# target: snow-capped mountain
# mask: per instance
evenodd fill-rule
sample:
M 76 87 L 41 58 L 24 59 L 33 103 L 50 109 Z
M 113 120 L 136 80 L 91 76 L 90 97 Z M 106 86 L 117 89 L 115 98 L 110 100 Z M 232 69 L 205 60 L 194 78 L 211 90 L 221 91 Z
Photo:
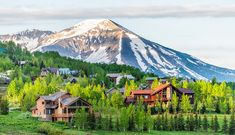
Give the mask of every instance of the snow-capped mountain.
M 28 30 L 20 32 L 16 34 L 8 35 L 10 34 L 4 35 L 0 35 L 0 41 L 11 41 L 15 42 L 15 43 L 20 45 L 24 48 L 28 48 L 26 49 L 31 50 L 35 48 L 40 40 L 46 36 L 54 33 L 50 31 L 43 31 L 35 29 L 31 29 L 33 30 Z
M 95 63 L 109 63 L 126 64 L 140 69 L 147 72 L 152 72 L 161 77 L 168 76 L 174 76 L 207 80 L 216 77 L 220 81 L 226 80 L 227 81 L 235 81 L 235 70 L 232 70 L 211 65 L 187 54 L 168 48 L 146 39 L 134 33 L 114 22 L 107 19 L 102 19 L 98 20 L 87 20 L 71 27 L 58 32 L 41 32 L 44 33 L 34 36 L 38 40 L 29 41 L 24 38 L 34 39 L 33 36 L 25 36 L 25 34 L 16 38 L 5 38 L 0 35 L 0 40 L 11 40 L 16 41 L 26 47 L 31 51 L 40 51 L 44 52 L 49 51 L 57 51 L 60 55 Z

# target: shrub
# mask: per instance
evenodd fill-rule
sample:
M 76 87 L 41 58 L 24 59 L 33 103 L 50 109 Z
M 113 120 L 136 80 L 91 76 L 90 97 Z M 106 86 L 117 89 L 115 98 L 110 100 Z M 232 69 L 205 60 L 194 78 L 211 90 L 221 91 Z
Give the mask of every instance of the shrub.
M 51 135 L 62 135 L 63 134 L 62 130 L 59 129 L 54 127 L 54 126 L 51 125 L 47 123 L 43 123 L 38 127 L 37 132 L 39 133 Z

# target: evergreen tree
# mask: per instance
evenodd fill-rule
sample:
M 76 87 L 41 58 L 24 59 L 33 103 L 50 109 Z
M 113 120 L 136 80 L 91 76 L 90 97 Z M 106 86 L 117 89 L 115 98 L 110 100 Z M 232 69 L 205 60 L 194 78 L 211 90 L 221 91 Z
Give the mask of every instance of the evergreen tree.
M 152 132 L 150 131 L 152 130 L 154 126 L 154 122 L 152 116 L 151 115 L 151 111 L 149 107 L 148 110 L 146 114 L 145 119 L 146 124 L 145 125 L 147 126 L 148 132 Z
M 221 128 L 220 127 L 218 120 L 217 115 L 215 115 L 214 120 L 214 131 L 217 132 L 219 132 L 217 131 Z
M 229 130 L 229 134 L 233 135 L 235 132 L 235 124 L 234 111 L 231 115 L 230 119 Z
M 179 114 L 178 123 L 177 121 L 179 129 L 181 131 L 183 131 L 185 128 L 185 122 L 184 117 L 182 113 Z
M 202 126 L 202 122 L 201 115 L 199 115 L 198 120 L 198 130 L 201 130 Z
M 171 114 L 170 119 L 168 123 L 168 130 L 170 131 L 174 130 L 174 123 L 175 125 L 173 117 Z
M 92 111 L 88 113 L 88 124 L 89 128 L 93 130 L 96 129 L 96 120 L 95 116 L 94 111 Z
M 161 118 L 159 114 L 157 114 L 155 122 L 154 126 L 155 124 L 154 128 L 155 127 L 156 130 L 160 131 L 161 129 L 161 127 L 162 123 L 161 125 L 162 121 Z
M 228 123 L 226 115 L 224 115 L 223 124 L 222 128 L 222 132 L 226 134 L 228 131 Z
M 197 112 L 194 116 L 194 125 L 196 132 L 199 128 L 199 120 Z
M 208 122 L 207 115 L 204 115 L 202 125 L 204 131 L 208 131 L 209 123 Z
M 210 126 L 211 130 L 214 130 L 214 117 L 212 115 L 211 119 L 211 123 Z
M 129 125 L 128 126 L 129 119 L 128 115 L 127 110 L 126 108 L 121 108 L 120 117 L 120 125 L 121 129 L 125 132 L 127 129 Z
M 175 113 L 177 112 L 177 107 L 179 103 L 178 101 L 178 97 L 176 93 L 175 91 L 172 97 L 172 101 L 170 102 L 172 102 L 172 106 Z
M 189 98 L 187 95 L 184 94 L 182 95 L 181 108 L 183 112 L 187 113 L 191 110 L 191 106 Z
M 7 115 L 9 112 L 9 104 L 7 100 L 5 99 L 0 95 L 0 114 L 3 115 Z
M 102 117 L 100 113 L 96 118 L 96 129 L 102 129 Z
M 76 110 L 75 117 L 75 122 L 76 126 L 83 130 L 87 128 L 87 113 L 85 112 L 85 108 L 83 108 L 81 109 L 77 111 Z
M 116 131 L 119 131 L 120 130 L 119 126 L 120 127 L 119 121 L 119 117 L 117 115 L 116 120 Z
M 109 120 L 108 129 L 111 131 L 113 128 L 113 126 L 112 123 L 113 125 L 112 121 L 112 117 L 113 116 L 109 115 Z
M 194 131 L 194 129 L 196 125 L 194 118 L 192 114 L 190 114 L 189 128 L 190 131 Z
M 185 128 L 188 132 L 190 129 L 190 119 L 188 114 L 186 120 L 185 124 Z

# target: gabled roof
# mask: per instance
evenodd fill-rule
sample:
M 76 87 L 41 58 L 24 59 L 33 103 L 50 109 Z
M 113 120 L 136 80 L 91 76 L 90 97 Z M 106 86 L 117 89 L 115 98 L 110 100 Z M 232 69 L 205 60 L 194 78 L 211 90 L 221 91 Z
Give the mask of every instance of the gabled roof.
M 144 80 L 149 81 L 153 81 L 159 78 L 155 77 L 148 77 Z
M 62 104 L 66 106 L 70 105 L 75 102 L 80 98 L 78 97 L 68 97 L 70 98 L 66 98 L 61 101 Z
M 167 87 L 172 86 L 172 84 L 171 83 L 167 83 L 165 84 L 161 84 L 156 88 L 152 94 L 153 95 L 162 90 L 166 88 Z
M 192 90 L 183 88 L 178 88 L 178 90 L 185 94 L 194 94 L 194 92 Z
M 39 96 L 45 100 L 52 101 L 54 101 L 60 97 L 66 94 L 70 94 L 67 92 L 57 92 L 48 96 Z
M 153 91 L 151 90 L 135 90 L 131 91 L 131 94 L 137 95 L 140 94 L 140 95 L 145 94 L 152 94 Z

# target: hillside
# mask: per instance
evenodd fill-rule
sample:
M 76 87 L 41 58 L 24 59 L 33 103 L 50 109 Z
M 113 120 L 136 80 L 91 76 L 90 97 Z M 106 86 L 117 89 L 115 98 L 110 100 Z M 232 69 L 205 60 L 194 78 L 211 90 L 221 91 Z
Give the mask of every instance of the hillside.
M 55 33 L 46 31 L 40 31 L 45 34 L 38 34 L 37 42 L 28 40 L 26 43 L 22 39 L 26 36 L 21 33 L 17 41 L 22 46 L 27 47 L 28 50 L 32 52 L 39 51 L 43 52 L 52 51 L 57 51 L 60 55 L 93 63 L 106 63 L 108 64 L 113 63 L 129 65 L 140 69 L 145 72 L 151 72 L 161 77 L 170 76 L 208 80 L 211 80 L 214 76 L 220 81 L 235 81 L 235 70 L 228 69 L 215 66 L 204 62 L 188 54 L 177 51 L 148 40 L 136 34 L 116 23 L 107 19 L 102 19 L 98 20 L 86 20 L 78 24 Z M 0 40 L 5 41 L 11 40 L 15 35 L 9 36 L 0 36 Z M 32 36 L 30 39 L 36 38 Z

